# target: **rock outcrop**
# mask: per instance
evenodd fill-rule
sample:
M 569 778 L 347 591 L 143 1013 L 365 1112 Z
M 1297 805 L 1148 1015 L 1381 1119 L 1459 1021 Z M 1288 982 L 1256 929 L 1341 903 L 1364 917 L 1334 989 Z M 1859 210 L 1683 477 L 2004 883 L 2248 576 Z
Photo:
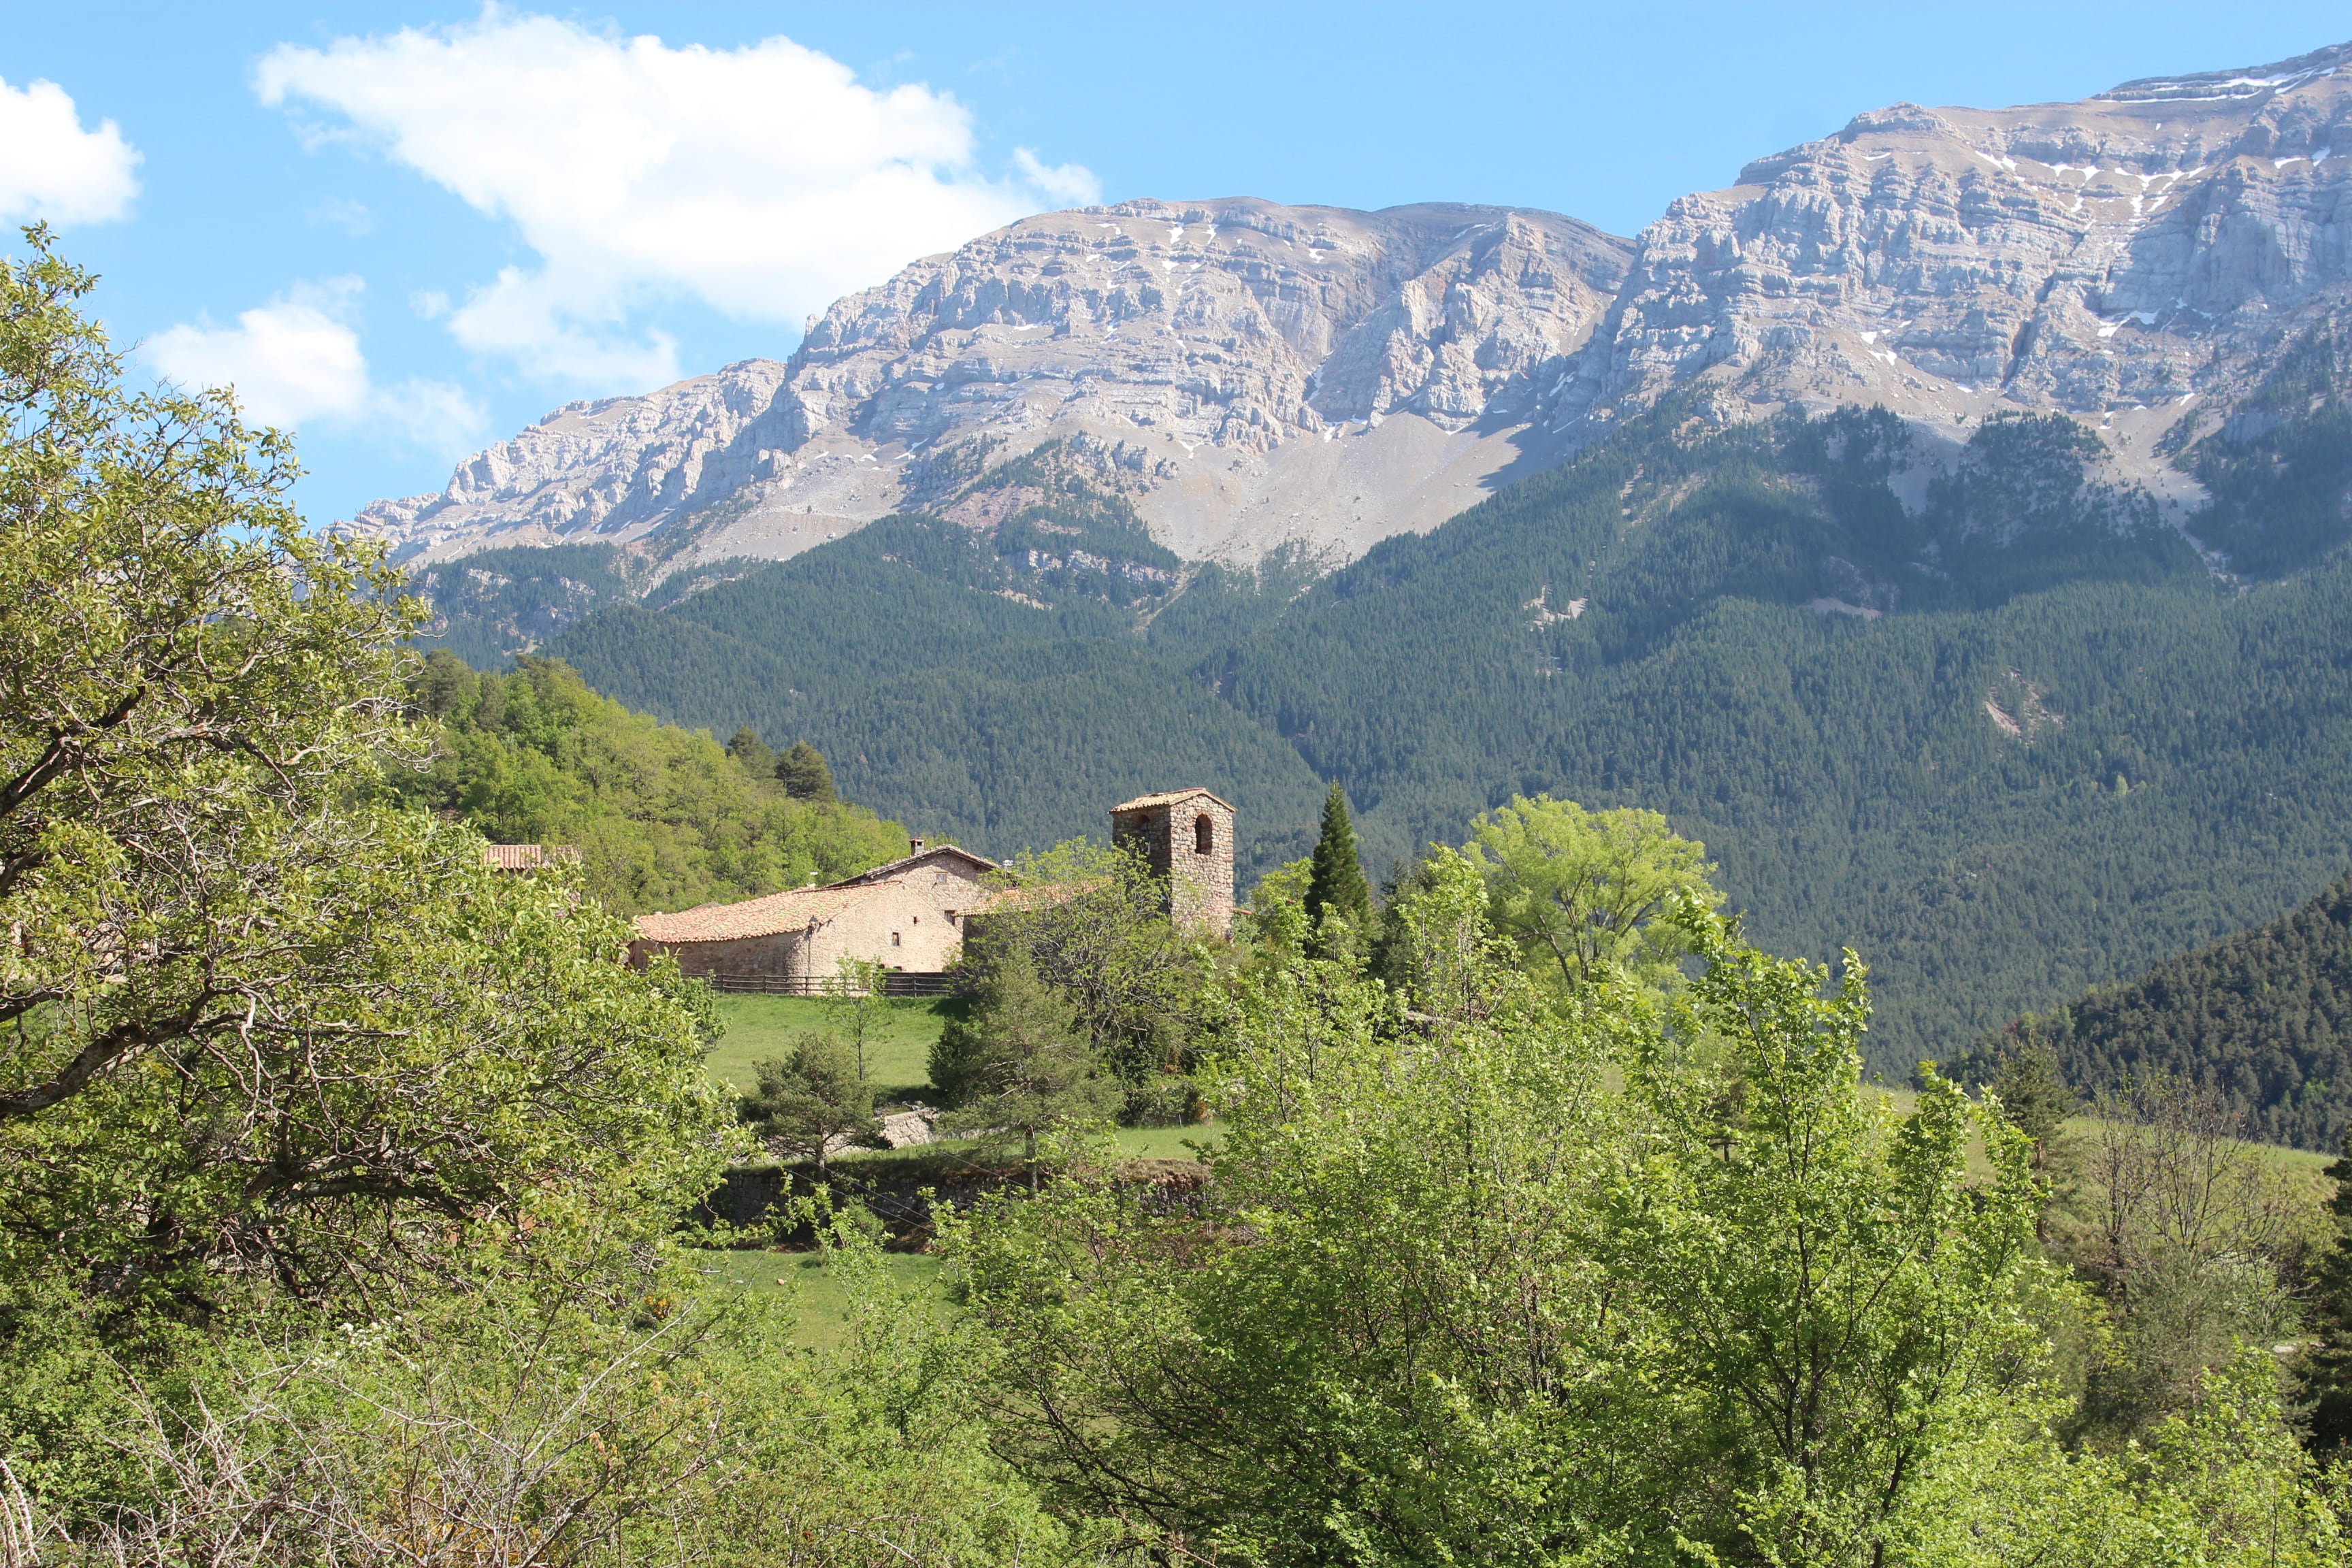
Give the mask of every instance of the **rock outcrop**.
M 1549 212 L 1434 205 L 1366 213 L 1246 201 L 1131 203 L 1028 218 L 835 303 L 787 364 L 752 360 L 646 396 L 573 405 L 461 467 L 443 493 L 372 505 L 355 521 L 420 562 L 502 543 L 640 540 L 672 562 L 791 554 L 896 510 L 944 504 L 985 468 L 1050 440 L 1129 498 L 1162 542 L 1184 556 L 1249 559 L 1290 542 L 1336 558 L 1453 515 L 1505 476 L 1555 461 L 1673 388 L 1706 385 L 1724 416 L 1876 402 L 1955 438 L 2001 409 L 2067 410 L 2104 427 L 2124 472 L 2183 501 L 2187 481 L 2158 460 L 2157 442 L 2182 420 L 2219 419 L 2298 333 L 2352 302 L 2352 44 L 2267 68 L 2132 82 L 2079 103 L 1987 110 L 1895 106 L 1746 169 L 1731 189 L 1681 197 L 1632 244 Z
M 1630 243 L 1550 213 L 1432 204 L 1372 213 L 1231 200 L 1192 205 L 1143 201 L 1025 219 L 834 304 L 787 365 L 755 360 L 641 397 L 574 404 L 463 466 L 442 494 L 373 504 L 356 521 L 423 561 L 497 544 L 639 540 L 656 533 L 698 558 L 788 555 L 891 510 L 940 500 L 991 463 L 1056 437 L 1137 505 L 1181 554 L 1254 556 L 1287 539 L 1351 555 L 1390 531 L 1433 524 L 1475 498 L 1476 484 L 1520 456 L 1512 437 L 1603 318 L 1622 278 Z
M 1860 116 L 1835 135 L 1748 165 L 1732 189 L 1682 197 L 1640 236 L 1626 286 L 1570 385 L 1546 407 L 1546 423 L 1566 431 L 1697 379 L 1720 383 L 1727 397 L 1750 406 L 1878 402 L 1935 427 L 1965 426 L 2002 408 L 2062 409 L 2109 426 L 2126 467 L 2157 478 L 2148 448 L 2193 400 L 2217 405 L 2244 393 L 2284 342 L 2352 298 L 2351 183 L 2352 45 L 2268 68 L 2130 82 L 2083 102 L 1990 111 L 1900 105 Z

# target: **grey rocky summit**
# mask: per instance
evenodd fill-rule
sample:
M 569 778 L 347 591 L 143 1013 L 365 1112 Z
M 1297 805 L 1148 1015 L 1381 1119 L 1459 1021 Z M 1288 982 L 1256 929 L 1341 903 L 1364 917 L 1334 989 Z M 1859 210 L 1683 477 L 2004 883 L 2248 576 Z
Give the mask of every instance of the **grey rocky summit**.
M 2352 44 L 2269 67 L 2131 82 L 2082 102 L 1992 110 L 1896 106 L 1860 116 L 1836 134 L 1749 164 L 1731 189 L 1681 197 L 1630 244 L 1567 217 L 1525 209 L 1427 205 L 1366 213 L 1244 200 L 1131 203 L 1030 217 L 834 304 L 787 364 L 753 359 L 646 395 L 575 404 L 462 465 L 442 493 L 373 504 L 354 521 L 419 563 L 506 544 L 640 541 L 672 563 L 791 555 L 895 510 L 944 506 L 978 473 L 1047 441 L 1131 501 L 1161 541 L 1185 557 L 1248 560 L 1290 542 L 1333 559 L 1454 515 L 1506 477 L 1558 461 L 1671 389 L 1703 384 L 1719 417 L 1877 402 L 1954 442 L 2002 409 L 2066 410 L 2102 428 L 2121 473 L 2185 502 L 2189 482 L 2158 460 L 2157 441 L 2181 421 L 2219 420 L 2286 342 L 2352 301 L 2347 192 L 2352 142 Z

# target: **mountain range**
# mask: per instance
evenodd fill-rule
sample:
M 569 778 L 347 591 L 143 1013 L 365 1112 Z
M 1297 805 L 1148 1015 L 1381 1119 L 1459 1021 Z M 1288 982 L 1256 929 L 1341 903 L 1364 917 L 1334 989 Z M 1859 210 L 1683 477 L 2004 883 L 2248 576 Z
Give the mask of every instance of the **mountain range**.
M 933 505 L 995 461 L 1055 439 L 1129 495 L 1157 538 L 1189 559 L 1252 559 L 1289 542 L 1350 559 L 1384 536 L 1430 527 L 1513 476 L 1556 463 L 1672 388 L 1703 384 L 1727 416 L 1874 403 L 1948 437 L 2004 409 L 2066 410 L 2102 425 L 2122 471 L 2185 504 L 2156 444 L 2199 402 L 2209 418 L 2252 387 L 2282 342 L 2341 302 L 2347 278 L 2343 194 L 2352 159 L 2330 157 L 2352 93 L 2346 45 L 2266 68 L 2130 82 L 2082 102 L 1990 111 L 1899 105 L 1859 116 L 1836 134 L 1748 164 L 1730 189 L 1685 196 L 1630 242 L 1549 212 L 1431 204 L 1367 213 L 1250 201 L 1135 202 L 1025 219 L 834 304 L 787 364 L 753 359 L 648 395 L 576 403 L 461 465 L 441 493 L 372 504 L 353 522 L 424 562 L 499 545 L 613 541 L 687 563 L 790 556 L 883 515 Z
M 483 665 L 538 647 L 631 705 L 689 724 L 817 742 L 855 799 L 995 854 L 1100 826 L 1107 802 L 1171 782 L 1210 784 L 1243 806 L 1244 876 L 1304 851 L 1324 779 L 1347 784 L 1376 873 L 1517 791 L 1655 807 L 1705 842 L 1759 936 L 1789 952 L 1857 947 L 1879 976 L 1878 1058 L 1889 1070 L 2293 906 L 2352 864 L 2352 574 L 2339 548 L 2352 533 L 2352 265 L 2336 140 L 2352 151 L 2352 45 L 2267 67 L 2130 83 L 2080 103 L 1989 111 L 1898 105 L 1744 170 L 1733 188 L 1683 197 L 1632 241 L 1538 211 L 1426 205 L 1368 214 L 1244 201 L 1139 202 L 1027 219 L 834 305 L 788 363 L 753 360 L 646 396 L 574 405 L 462 466 L 443 493 L 370 506 L 351 525 L 390 541 L 435 608 L 434 639 Z

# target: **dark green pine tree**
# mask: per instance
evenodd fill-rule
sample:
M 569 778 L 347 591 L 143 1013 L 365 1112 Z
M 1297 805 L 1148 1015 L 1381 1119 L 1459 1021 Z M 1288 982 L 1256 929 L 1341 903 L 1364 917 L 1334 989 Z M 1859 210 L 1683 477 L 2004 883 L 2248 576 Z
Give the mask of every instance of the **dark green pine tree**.
M 2307 1419 L 2308 1441 L 2319 1453 L 2337 1457 L 2352 1455 L 2352 1134 L 2346 1135 L 2343 1156 L 2323 1173 L 2337 1184 L 2328 1206 L 2336 1234 L 2331 1247 L 2321 1252 L 2314 1271 L 2311 1326 L 2316 1335 L 2304 1371 L 2304 1394 L 2310 1403 Z
M 1322 814 L 1319 836 L 1311 858 L 1311 873 L 1304 907 L 1310 921 L 1318 923 L 1326 909 L 1336 910 L 1348 921 L 1360 941 L 1370 936 L 1372 921 L 1371 891 L 1361 867 L 1343 788 L 1335 782 L 1330 787 Z
M 740 728 L 727 743 L 726 751 L 745 770 L 756 775 L 773 773 L 778 765 L 778 759 L 751 727 L 746 725 Z
M 2032 1163 L 2037 1169 L 2048 1166 L 2055 1141 L 2064 1122 L 2077 1109 L 2076 1098 L 2063 1078 L 2053 1047 L 2029 1026 L 2020 1047 L 2007 1057 L 1990 1087 L 2008 1118 L 2032 1142 Z
M 829 803 L 836 799 L 835 788 L 825 759 L 818 750 L 804 741 L 798 741 L 775 763 L 776 775 L 784 785 L 788 795 L 795 799 Z

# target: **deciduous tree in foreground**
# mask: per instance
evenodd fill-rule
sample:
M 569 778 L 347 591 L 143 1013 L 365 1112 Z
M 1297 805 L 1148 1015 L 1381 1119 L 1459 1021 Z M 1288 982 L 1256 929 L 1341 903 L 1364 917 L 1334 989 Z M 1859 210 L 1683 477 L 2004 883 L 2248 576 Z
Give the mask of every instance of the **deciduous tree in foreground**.
M 2068 1452 L 2048 1435 L 2063 1401 L 2047 1373 L 2052 1331 L 2088 1309 L 2082 1293 L 2034 1253 L 2035 1182 L 2021 1133 L 1938 1080 L 1903 1115 L 1858 1083 L 1865 977 L 1850 953 L 1843 975 L 1757 952 L 1699 900 L 1662 911 L 1706 967 L 1675 1030 L 1618 973 L 1564 1012 L 1521 976 L 1513 942 L 1494 934 L 1481 868 L 1441 850 L 1400 910 L 1412 978 L 1402 994 L 1304 953 L 1252 969 L 1219 1025 L 1223 1054 L 1209 1072 L 1224 1121 L 1209 1214 L 1164 1217 L 1111 1173 L 986 1209 L 950 1229 L 966 1299 L 1000 1344 L 992 1411 L 1004 1452 L 1070 1506 L 1122 1519 L 1170 1554 L 1276 1563 L 1938 1564 L 2336 1562 L 2340 1527 L 2281 1417 L 2274 1373 L 2261 1354 L 2211 1381 L 2206 1403 L 2130 1453 Z

